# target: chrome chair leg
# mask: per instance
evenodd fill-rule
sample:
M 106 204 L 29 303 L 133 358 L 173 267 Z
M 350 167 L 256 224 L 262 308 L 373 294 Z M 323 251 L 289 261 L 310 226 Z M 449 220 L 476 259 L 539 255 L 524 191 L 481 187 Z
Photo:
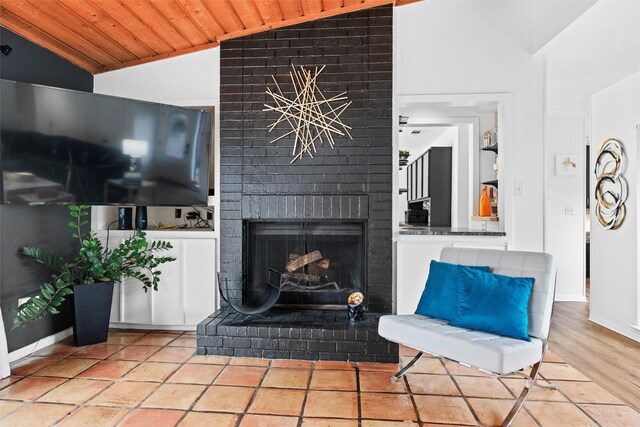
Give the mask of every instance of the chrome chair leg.
M 405 366 L 393 376 L 391 377 L 391 381 L 396 382 L 403 376 L 404 376 L 409 369 L 422 357 L 424 353 L 422 352 L 418 352 L 418 354 Z
M 524 405 L 533 385 L 536 383 L 536 379 L 542 362 L 542 360 L 533 365 L 530 375 L 531 380 L 525 381 L 525 385 L 520 395 L 509 413 L 503 421 L 501 425 L 503 427 L 509 427 L 517 415 Z

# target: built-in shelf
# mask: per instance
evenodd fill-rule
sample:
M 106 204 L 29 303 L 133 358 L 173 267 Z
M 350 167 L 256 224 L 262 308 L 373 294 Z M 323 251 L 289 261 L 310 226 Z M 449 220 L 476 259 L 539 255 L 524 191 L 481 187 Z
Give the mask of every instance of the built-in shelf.
M 472 218 L 471 219 L 475 221 L 479 221 L 498 222 L 499 220 L 500 219 L 496 216 L 472 216 Z
M 480 148 L 484 151 L 492 151 L 496 153 L 497 155 L 498 151 L 498 143 L 496 143 Z
M 487 185 L 492 186 L 496 188 L 498 188 L 498 181 L 497 179 L 495 180 L 491 180 L 482 182 L 482 185 Z

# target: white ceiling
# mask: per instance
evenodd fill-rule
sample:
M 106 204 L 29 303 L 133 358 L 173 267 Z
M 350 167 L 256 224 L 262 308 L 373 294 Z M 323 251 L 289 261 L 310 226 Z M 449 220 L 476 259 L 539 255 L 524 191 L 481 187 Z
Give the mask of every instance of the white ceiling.
M 583 115 L 588 104 L 588 98 L 593 94 L 631 75 L 640 71 L 640 0 L 600 0 L 545 46 L 539 53 L 546 57 L 547 67 L 547 108 L 550 114 L 574 115 Z

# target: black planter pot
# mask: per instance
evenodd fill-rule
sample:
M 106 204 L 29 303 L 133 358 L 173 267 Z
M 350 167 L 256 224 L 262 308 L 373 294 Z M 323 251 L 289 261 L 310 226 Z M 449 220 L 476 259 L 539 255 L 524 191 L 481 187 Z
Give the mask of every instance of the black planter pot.
M 74 338 L 77 346 L 81 346 L 104 342 L 107 340 L 114 285 L 113 282 L 98 282 L 98 283 L 79 285 L 73 285 L 74 325 Z

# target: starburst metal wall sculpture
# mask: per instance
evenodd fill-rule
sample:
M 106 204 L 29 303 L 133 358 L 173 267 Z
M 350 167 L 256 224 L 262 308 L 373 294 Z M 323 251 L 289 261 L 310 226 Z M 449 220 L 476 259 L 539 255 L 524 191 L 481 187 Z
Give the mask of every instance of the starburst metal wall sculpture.
M 322 143 L 327 142 L 333 149 L 335 144 L 334 136 L 347 136 L 352 139 L 350 132 L 351 127 L 342 122 L 340 117 L 351 104 L 344 92 L 329 98 L 324 95 L 317 85 L 317 79 L 325 67 L 306 70 L 303 66 L 298 67 L 292 66 L 289 74 L 294 90 L 293 99 L 287 98 L 283 93 L 276 79 L 272 76 L 276 88 L 275 92 L 268 88 L 265 92 L 273 98 L 275 105 L 265 104 L 263 111 L 275 111 L 280 113 L 280 117 L 268 127 L 269 133 L 281 123 L 287 123 L 291 130 L 271 141 L 273 143 L 290 135 L 295 135 L 291 163 L 301 158 L 307 153 L 312 159 L 316 153 L 316 141 Z

